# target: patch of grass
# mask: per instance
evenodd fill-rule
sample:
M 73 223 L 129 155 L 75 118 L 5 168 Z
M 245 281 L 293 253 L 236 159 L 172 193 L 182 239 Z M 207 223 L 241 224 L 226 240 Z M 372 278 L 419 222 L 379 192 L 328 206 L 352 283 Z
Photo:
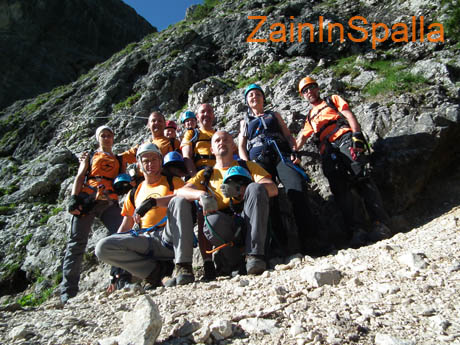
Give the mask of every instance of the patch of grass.
M 26 235 L 25 235 L 21 243 L 21 245 L 25 247 L 29 243 L 32 238 L 33 235 L 32 234 L 28 234 Z
M 48 222 L 49 218 L 56 215 L 64 209 L 61 207 L 57 207 L 53 209 L 52 208 L 51 212 L 50 212 L 42 217 L 39 221 L 39 222 L 41 225 L 45 225 Z
M 330 67 L 335 76 L 341 78 L 347 75 L 351 75 L 353 77 L 357 77 L 355 76 L 359 75 L 359 71 L 356 67 L 357 65 L 356 60 L 357 56 L 356 55 L 352 55 L 352 56 L 342 58 L 338 60 L 336 64 Z
M 0 208 L 0 215 L 4 215 L 8 214 L 13 211 L 16 207 L 17 205 L 13 203 L 12 203 L 8 205 L 1 205 Z
M 289 68 L 288 64 L 282 64 L 277 61 L 275 61 L 266 66 L 254 76 L 246 79 L 238 79 L 236 86 L 238 88 L 242 88 L 252 83 L 259 81 L 266 82 L 271 79 L 275 77 L 278 79 L 282 77 L 288 70 Z
M 375 96 L 379 94 L 384 94 L 392 92 L 408 92 L 415 91 L 420 85 L 428 82 L 422 75 L 416 75 L 406 71 L 407 65 L 401 61 L 393 60 L 384 60 L 382 61 L 377 61 L 363 64 L 363 68 L 374 70 L 381 78 L 381 80 L 372 82 L 367 85 L 366 86 L 363 91 L 371 96 Z
M 204 0 L 202 5 L 197 5 L 197 7 L 193 12 L 190 17 L 190 19 L 194 21 L 198 21 L 203 19 L 207 17 L 213 9 L 219 2 L 219 0 Z
M 12 184 L 4 188 L 0 188 L 0 196 L 7 195 L 9 195 L 13 193 L 18 190 L 19 190 L 19 186 L 16 184 Z
M 43 290 L 38 294 L 32 293 L 25 295 L 15 301 L 22 306 L 36 306 L 40 305 L 49 299 L 52 295 L 54 291 L 59 285 L 62 280 L 62 271 L 54 275 L 51 279 L 52 286 Z M 35 283 L 36 284 L 43 282 L 46 278 L 42 276 L 38 276 Z
M 128 109 L 132 107 L 140 98 L 141 97 L 141 93 L 139 92 L 134 95 L 132 95 L 127 98 L 123 101 L 117 104 L 113 107 L 113 111 L 116 112 L 124 109 Z
M 42 105 L 47 102 L 49 98 L 49 94 L 42 94 L 36 98 L 36 101 L 25 106 L 23 109 L 27 114 L 30 114 L 36 111 L 41 108 Z
M 442 0 L 440 4 L 446 8 L 447 19 L 444 23 L 445 32 L 445 36 L 450 38 L 456 42 L 460 43 L 460 27 L 458 24 L 460 20 L 460 0 Z

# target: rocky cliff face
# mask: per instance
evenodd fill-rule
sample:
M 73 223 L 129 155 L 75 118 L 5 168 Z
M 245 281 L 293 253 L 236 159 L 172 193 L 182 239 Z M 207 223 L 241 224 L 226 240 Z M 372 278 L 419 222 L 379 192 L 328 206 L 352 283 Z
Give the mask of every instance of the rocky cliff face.
M 0 5 L 0 48 L 2 52 L 0 59 L 0 87 L 2 91 L 0 97 L 0 109 L 11 104 L 16 100 L 34 97 L 55 87 L 73 81 L 86 72 L 96 64 L 102 62 L 131 42 L 138 41 L 148 34 L 157 30 L 137 14 L 134 10 L 119 0 L 99 1 L 70 1 L 44 0 L 25 1 L 1 0 Z
M 116 150 L 121 151 L 147 138 L 146 118 L 152 110 L 159 109 L 169 118 L 175 118 L 183 108 L 195 108 L 200 102 L 209 102 L 214 106 L 218 120 L 217 126 L 235 132 L 246 110 L 242 97 L 243 88 L 251 82 L 259 82 L 265 89 L 270 107 L 280 112 L 294 134 L 299 132 L 308 110 L 297 94 L 297 82 L 307 74 L 316 78 L 322 86 L 324 95 L 338 93 L 345 95 L 373 145 L 373 175 L 382 191 L 386 205 L 401 230 L 409 230 L 411 224 L 416 223 L 421 215 L 459 202 L 458 194 L 446 194 L 445 199 L 432 198 L 436 193 L 426 193 L 427 188 L 440 180 L 446 182 L 439 191 L 455 190 L 459 180 L 458 160 L 460 151 L 457 142 L 460 133 L 458 88 L 460 62 L 455 41 L 439 41 L 439 32 L 428 40 L 427 33 L 438 29 L 430 25 L 446 18 L 446 10 L 437 2 L 420 1 L 407 3 L 371 1 L 363 2 L 339 1 L 319 2 L 260 0 L 251 2 L 221 1 L 203 19 L 189 12 L 188 19 L 160 33 L 153 34 L 114 55 L 71 84 L 61 86 L 32 100 L 17 102 L 1 112 L 0 143 L 0 184 L 2 188 L 0 224 L 0 245 L 5 249 L 1 255 L 1 290 L 3 294 L 16 293 L 35 283 L 37 294 L 52 287 L 59 271 L 67 234 L 65 204 L 76 169 L 76 154 L 94 145 L 93 135 L 96 126 L 107 123 L 116 130 Z M 309 143 L 303 148 L 302 165 L 314 180 L 309 191 L 311 207 L 319 217 L 322 233 L 331 238 L 337 228 L 336 210 L 326 181 L 321 172 L 318 155 L 313 144 Z M 327 23 L 340 23 L 349 30 L 349 19 L 358 15 L 366 19 L 369 24 L 355 23 L 369 35 L 362 43 L 348 39 L 341 42 L 337 31 L 329 42 L 319 42 L 327 36 Z M 393 39 L 383 40 L 384 31 L 377 31 L 374 50 L 371 33 L 374 23 L 385 23 L 390 29 L 394 23 L 407 23 L 407 42 L 397 42 Z M 290 33 L 291 23 L 310 23 L 314 25 L 313 42 L 298 42 Z M 105 233 L 103 228 L 95 226 L 85 263 L 85 274 L 95 267 L 94 244 Z M 264 17 L 265 22 L 253 37 L 267 42 L 246 42 L 260 21 L 247 16 Z M 276 42 L 283 34 L 281 23 L 285 24 L 286 42 Z M 415 16 L 416 40 L 412 41 L 413 16 Z M 322 34 L 318 24 L 321 16 L 324 30 Z M 420 38 L 421 26 L 425 34 L 423 42 Z

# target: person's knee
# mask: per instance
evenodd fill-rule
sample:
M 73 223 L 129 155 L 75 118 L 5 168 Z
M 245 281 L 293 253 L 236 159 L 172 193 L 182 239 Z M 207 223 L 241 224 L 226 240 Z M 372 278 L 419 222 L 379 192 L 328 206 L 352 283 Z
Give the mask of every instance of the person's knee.
M 107 252 L 108 241 L 110 237 L 106 237 L 98 241 L 95 248 L 95 254 L 98 258 L 99 260 L 106 261 L 103 259 L 105 259 Z
M 191 204 L 188 200 L 183 197 L 179 196 L 174 196 L 170 201 L 168 207 L 170 210 L 174 210 L 176 209 L 184 211 L 184 210 L 192 212 L 191 211 Z
M 263 198 L 268 200 L 268 194 L 265 187 L 261 184 L 257 183 L 251 183 L 246 187 L 245 196 L 253 196 L 257 198 Z

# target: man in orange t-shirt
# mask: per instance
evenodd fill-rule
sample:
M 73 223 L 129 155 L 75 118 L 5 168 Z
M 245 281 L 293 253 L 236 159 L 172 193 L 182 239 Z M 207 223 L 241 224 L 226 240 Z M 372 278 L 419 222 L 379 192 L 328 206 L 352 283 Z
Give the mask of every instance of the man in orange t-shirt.
M 146 280 L 153 288 L 161 285 L 161 279 L 167 274 L 170 266 L 168 262 L 174 261 L 176 265 L 176 274 L 175 281 L 179 286 L 195 281 L 192 266 L 193 242 L 193 226 L 188 225 L 192 223 L 191 214 L 191 204 L 182 198 L 174 198 L 175 191 L 184 185 L 183 180 L 174 176 L 170 184 L 165 176 L 161 175 L 162 163 L 162 157 L 159 149 L 155 144 L 145 143 L 140 146 L 137 152 L 137 160 L 145 179 L 137 188 L 133 198 L 127 197 L 121 213 L 124 217 L 117 234 L 104 238 L 97 243 L 95 253 L 100 260 L 130 272 L 132 275 Z
M 299 134 L 297 140 L 297 149 L 301 148 L 309 137 L 314 135 L 314 140 L 321 154 L 323 171 L 329 182 L 332 192 L 342 211 L 350 237 L 356 228 L 373 231 L 376 223 L 387 225 L 379 228 L 385 232 L 384 236 L 388 236 L 390 231 L 386 226 L 390 225 L 390 219 L 384 208 L 380 194 L 374 182 L 370 177 L 366 167 L 368 160 L 365 154 L 367 145 L 359 124 L 356 118 L 350 110 L 348 104 L 342 97 L 335 95 L 324 99 L 320 98 L 320 91 L 317 81 L 310 77 L 304 77 L 299 84 L 299 94 L 312 105 L 303 129 Z M 365 209 L 360 210 L 354 204 L 351 188 L 355 188 L 365 203 Z
M 150 130 L 151 134 L 151 138 L 150 142 L 156 145 L 160 150 L 163 157 L 169 152 L 176 151 L 180 152 L 180 144 L 179 140 L 175 138 L 171 139 L 165 136 L 164 132 L 166 125 L 166 121 L 164 115 L 157 111 L 153 111 L 150 115 L 148 119 L 147 126 Z M 136 153 L 139 146 L 138 144 L 127 151 L 123 152 L 121 155 L 129 164 L 136 163 Z

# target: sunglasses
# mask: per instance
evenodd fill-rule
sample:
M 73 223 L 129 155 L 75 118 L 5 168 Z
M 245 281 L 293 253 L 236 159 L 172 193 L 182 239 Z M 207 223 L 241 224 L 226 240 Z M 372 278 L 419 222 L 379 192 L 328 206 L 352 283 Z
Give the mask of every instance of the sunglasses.
M 302 94 L 306 94 L 309 91 L 317 88 L 319 86 L 316 84 L 311 84 L 306 86 L 301 90 Z

